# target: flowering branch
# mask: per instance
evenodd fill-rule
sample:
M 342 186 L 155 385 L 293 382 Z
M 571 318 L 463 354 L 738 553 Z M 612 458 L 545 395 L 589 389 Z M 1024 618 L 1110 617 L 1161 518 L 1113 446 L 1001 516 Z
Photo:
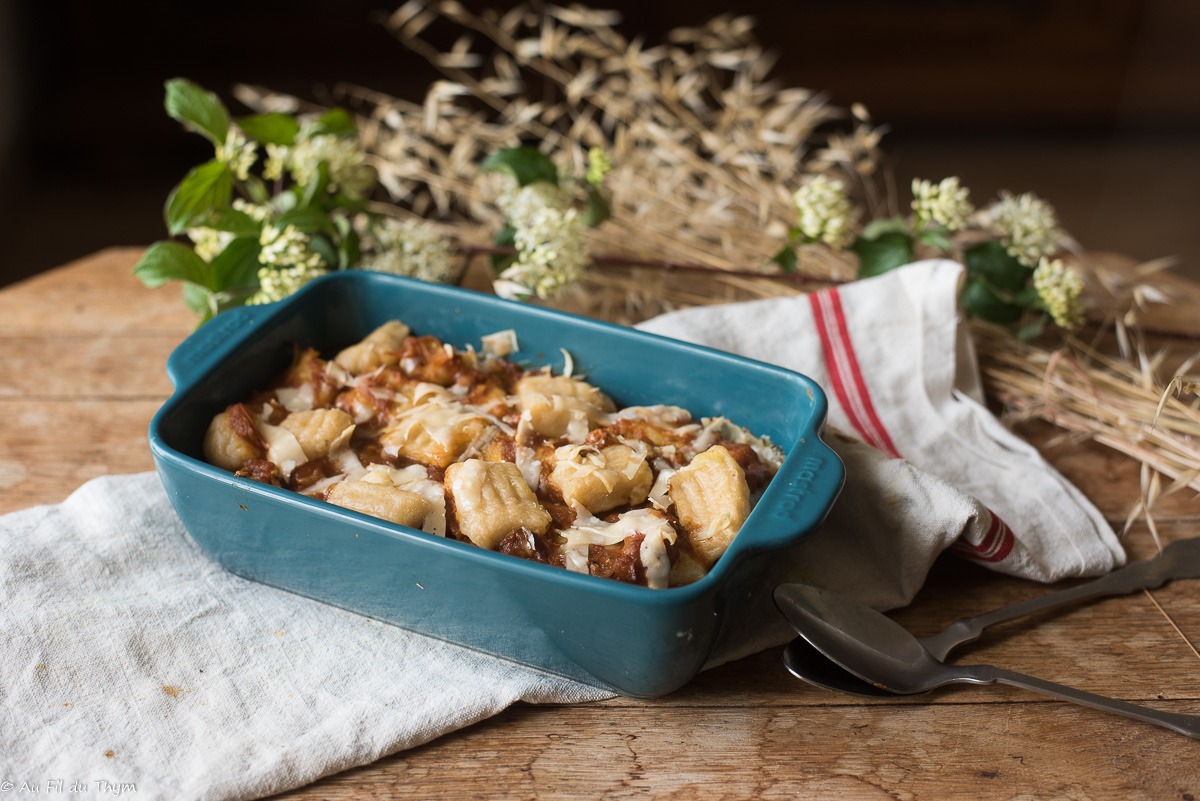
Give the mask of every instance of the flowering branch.
M 1025 321 L 1017 335 L 1025 339 L 1041 334 L 1050 322 L 1066 331 L 1078 327 L 1084 320 L 1082 305 L 1083 281 L 1079 273 L 1055 257 L 1066 245 L 1067 235 L 1059 228 L 1053 207 L 1030 193 L 1016 196 L 1004 192 L 989 208 L 975 210 L 966 187 L 953 175 L 937 183 L 921 179 L 912 182 L 911 216 L 877 219 L 868 223 L 855 238 L 853 231 L 855 212 L 841 181 L 817 175 L 795 191 L 796 225 L 791 231 L 788 245 L 773 259 L 786 269 L 795 264 L 795 245 L 820 243 L 838 250 L 848 245 L 859 258 L 859 277 L 873 277 L 913 261 L 919 255 L 939 255 L 960 259 L 967 268 L 967 280 L 959 300 L 966 313 L 996 323 L 1012 324 Z
M 603 183 L 612 166 L 608 156 L 598 147 L 588 152 L 588 169 L 583 179 L 560 177 L 556 164 L 534 147 L 514 147 L 500 150 L 484 160 L 480 170 L 506 176 L 510 183 L 500 194 L 497 203 L 506 221 L 493 239 L 499 247 L 492 255 L 496 294 L 511 299 L 556 298 L 565 288 L 581 280 L 589 262 L 583 230 L 601 223 L 612 214 Z
M 277 301 L 328 271 L 358 268 L 401 273 L 429 280 L 448 281 L 457 276 L 449 243 L 424 222 L 403 222 L 368 211 L 367 199 L 376 185 L 376 174 L 358 145 L 355 121 L 345 110 L 335 109 L 301 119 L 274 111 L 233 120 L 223 103 L 214 94 L 184 79 L 167 81 L 165 107 L 169 115 L 212 142 L 215 157 L 190 171 L 168 197 L 164 211 L 168 232 L 181 240 L 159 241 L 150 246 L 135 267 L 134 274 L 148 286 L 157 287 L 171 281 L 182 282 L 185 302 L 205 321 L 231 307 Z

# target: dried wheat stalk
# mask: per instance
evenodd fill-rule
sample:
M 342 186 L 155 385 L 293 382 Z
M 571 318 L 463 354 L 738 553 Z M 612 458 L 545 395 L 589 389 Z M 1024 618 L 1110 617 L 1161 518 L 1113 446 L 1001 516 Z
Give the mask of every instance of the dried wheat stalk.
M 1008 330 L 981 323 L 972 324 L 987 393 L 1007 406 L 1013 419 L 1039 418 L 1077 436 L 1090 439 L 1136 459 L 1141 465 L 1141 499 L 1129 512 L 1125 530 L 1139 517 L 1145 521 L 1153 538 L 1158 541 L 1153 512 L 1156 502 L 1187 489 L 1200 493 L 1200 384 L 1186 377 L 1200 358 L 1200 352 L 1183 357 L 1178 338 L 1170 346 L 1151 351 L 1143 319 L 1154 305 L 1170 299 L 1152 280 L 1170 265 L 1170 260 L 1156 260 L 1127 269 L 1113 269 L 1098 258 L 1088 263 L 1090 305 L 1100 313 L 1091 326 L 1093 337 L 1089 342 L 1069 335 L 1058 348 L 1018 342 Z M 1162 485 L 1164 475 L 1171 483 L 1164 489 Z
M 1007 330 L 976 322 L 973 327 L 987 393 L 1010 408 L 1015 418 L 1039 418 L 1089 438 L 1132 457 L 1173 482 L 1169 488 L 1144 499 L 1147 510 L 1155 500 L 1189 488 L 1200 493 L 1200 399 L 1188 403 L 1163 389 L 1167 384 L 1182 390 L 1187 388 L 1183 378 L 1164 383 L 1154 373 L 1159 360 L 1142 353 L 1136 364 L 1111 356 L 1074 337 L 1068 337 L 1064 347 L 1053 350 L 1033 344 L 1017 342 Z M 1183 364 L 1189 367 L 1194 358 Z
M 810 173 L 834 173 L 848 182 L 870 218 L 892 213 L 878 180 L 880 130 L 857 106 L 849 116 L 809 90 L 776 87 L 766 79 L 772 60 L 754 40 L 750 19 L 726 15 L 700 27 L 673 31 L 666 45 L 651 47 L 615 32 L 616 15 L 579 6 L 473 14 L 454 2 L 423 3 L 410 0 L 385 21 L 397 39 L 441 69 L 446 79 L 434 83 L 420 105 L 350 84 L 333 86 L 329 99 L 357 112 L 364 143 L 393 202 L 379 210 L 439 220 L 463 245 L 468 260 L 486 251 L 489 233 L 501 225 L 492 182 L 478 175 L 478 162 L 499 148 L 534 139 L 568 171 L 582 172 L 589 146 L 603 147 L 613 155 L 613 219 L 590 233 L 596 269 L 559 306 L 629 324 L 672 308 L 798 293 L 813 285 L 766 276 L 793 214 L 791 191 Z M 1143 466 L 1143 500 L 1130 516 L 1143 515 L 1154 533 L 1150 510 L 1156 500 L 1189 487 L 1200 492 L 1200 411 L 1177 396 L 1200 391 L 1186 378 L 1162 382 L 1163 354 L 1147 354 L 1139 314 L 1160 298 L 1149 279 L 1166 264 L 1156 261 L 1127 274 L 1092 265 L 1091 291 L 1102 308 L 1115 310 L 1098 328 L 1115 336 L 1115 349 L 1071 338 L 1058 350 L 1019 342 L 1006 330 L 979 323 L 974 328 L 987 390 L 1021 417 L 1043 418 L 1075 436 L 1090 438 L 1139 460 Z M 834 284 L 854 277 L 851 258 L 814 245 L 800 252 L 799 272 L 813 281 Z M 297 110 L 302 101 L 251 87 L 238 87 L 238 97 L 257 110 Z M 459 34 L 448 51 L 438 51 L 426 38 L 440 25 Z M 1160 475 L 1173 482 L 1164 490 Z
M 603 147 L 613 156 L 613 219 L 590 233 L 591 252 L 615 259 L 657 260 L 730 269 L 776 271 L 770 260 L 783 242 L 794 215 L 791 193 L 809 172 L 835 172 L 850 180 L 862 202 L 875 207 L 882 201 L 874 180 L 882 131 L 871 126 L 865 111 L 856 107 L 851 128 L 839 123 L 853 116 L 806 89 L 781 88 L 766 79 L 773 60 L 753 38 L 750 18 L 724 15 L 701 27 L 674 30 L 667 44 L 650 48 L 615 31 L 616 14 L 577 6 L 474 14 L 454 2 L 423 3 L 412 0 L 392 14 L 384 24 L 401 42 L 436 65 L 447 78 L 432 85 L 421 105 L 352 85 L 334 86 L 331 99 L 356 111 L 362 123 L 363 141 L 391 198 L 415 215 L 475 223 L 460 229 L 464 241 L 478 243 L 481 233 L 500 227 L 492 183 L 478 177 L 478 162 L 499 148 L 533 138 L 569 172 L 582 172 L 589 147 Z M 853 259 L 822 247 L 810 247 L 801 255 L 800 272 L 821 278 L 846 279 L 853 277 Z M 243 86 L 238 95 L 256 109 L 281 103 L 278 97 Z M 441 26 L 461 35 L 447 52 L 439 51 L 428 42 Z

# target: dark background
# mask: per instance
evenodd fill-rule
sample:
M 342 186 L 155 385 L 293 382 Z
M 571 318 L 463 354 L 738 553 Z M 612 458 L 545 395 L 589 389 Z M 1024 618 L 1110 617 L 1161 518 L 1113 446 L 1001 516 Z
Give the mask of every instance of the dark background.
M 775 3 L 745 0 L 736 7 L 714 0 L 654 3 L 595 2 L 595 6 L 622 10 L 622 31 L 660 41 L 667 30 L 733 10 L 759 18 L 758 37 L 781 56 L 773 74 L 782 84 L 824 90 L 837 106 L 859 101 L 892 130 L 883 143 L 900 187 L 914 177 L 960 175 L 980 203 L 1000 189 L 1037 192 L 1057 206 L 1063 223 L 1085 246 L 1147 258 L 1178 254 L 1185 272 L 1200 278 L 1200 4 L 1195 0 L 981 0 L 971 3 L 932 0 Z M 216 91 L 238 112 L 229 89 L 243 81 L 319 100 L 323 86 L 345 80 L 419 102 L 438 73 L 392 38 L 378 22 L 400 2 L 291 0 L 203 3 L 0 0 L 0 285 L 111 245 L 143 245 L 163 236 L 162 200 L 187 169 L 208 157 L 207 142 L 180 129 L 162 110 L 162 83 L 167 78 L 184 75 Z

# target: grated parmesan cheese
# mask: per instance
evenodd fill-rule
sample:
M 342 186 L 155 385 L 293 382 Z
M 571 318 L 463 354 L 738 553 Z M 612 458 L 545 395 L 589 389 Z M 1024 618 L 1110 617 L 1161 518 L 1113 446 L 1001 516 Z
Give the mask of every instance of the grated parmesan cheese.
M 278 467 L 283 476 L 287 476 L 299 465 L 309 461 L 296 437 L 288 430 L 280 426 L 274 426 L 260 420 L 258 424 L 259 431 L 268 445 L 267 459 Z
M 279 387 L 275 392 L 277 398 L 288 412 L 303 411 L 311 411 L 314 407 L 314 389 L 312 384 L 306 383 L 297 388 L 291 387 Z
M 504 357 L 519 350 L 519 345 L 515 329 L 504 329 L 481 337 L 481 343 L 482 349 L 485 354 L 497 357 Z

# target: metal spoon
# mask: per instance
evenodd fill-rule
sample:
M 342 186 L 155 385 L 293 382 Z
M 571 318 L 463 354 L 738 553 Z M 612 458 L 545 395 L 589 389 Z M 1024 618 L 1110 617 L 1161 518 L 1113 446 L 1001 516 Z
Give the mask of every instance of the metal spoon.
M 979 684 L 1002 683 L 1164 727 L 1191 737 L 1200 738 L 1200 716 L 1163 712 L 1128 702 L 1097 695 L 1030 676 L 987 665 L 962 666 L 948 665 L 934 658 L 913 635 L 889 618 L 852 598 L 805 585 L 786 584 L 776 588 L 775 599 L 802 637 L 836 663 L 863 679 L 896 693 L 915 694 L 956 682 Z
M 918 639 L 920 643 L 935 659 L 942 660 L 956 647 L 977 639 L 986 627 L 1035 613 L 1097 598 L 1127 594 L 1139 590 L 1156 588 L 1176 579 L 1200 578 L 1200 537 L 1172 542 L 1155 558 L 1127 565 L 1091 581 L 1012 604 L 975 617 L 961 618 L 939 633 Z M 836 664 L 802 638 L 797 638 L 785 648 L 784 664 L 793 675 L 809 683 L 822 688 L 870 697 L 893 697 L 898 694 L 864 681 Z

